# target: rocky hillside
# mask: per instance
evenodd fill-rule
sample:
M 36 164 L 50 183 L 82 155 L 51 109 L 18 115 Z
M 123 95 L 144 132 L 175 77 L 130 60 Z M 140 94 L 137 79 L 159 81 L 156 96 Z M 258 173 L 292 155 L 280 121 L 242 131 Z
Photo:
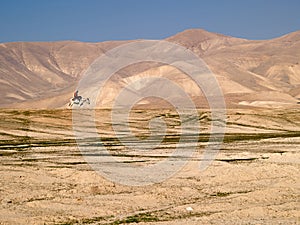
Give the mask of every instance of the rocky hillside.
M 228 106 L 268 106 L 272 107 L 283 106 L 299 106 L 298 102 L 300 97 L 300 31 L 294 32 L 281 37 L 270 40 L 256 41 L 235 38 L 198 29 L 184 31 L 166 39 L 168 41 L 183 45 L 201 57 L 215 74 L 221 86 Z M 126 41 L 93 43 L 69 41 L 61 42 L 34 42 L 4 43 L 0 44 L 0 94 L 3 96 L 0 107 L 45 108 L 54 108 L 65 107 L 83 73 L 96 58 L 110 49 L 127 42 Z M 197 104 L 201 105 L 201 92 L 190 79 L 177 69 L 167 65 L 162 65 L 154 63 L 131 66 L 119 72 L 107 84 L 99 102 L 100 106 L 110 106 L 121 88 L 134 80 L 154 74 L 167 77 L 174 80 L 181 86 L 196 100 Z M 148 84 L 143 88 L 147 88 L 154 84 Z M 159 87 L 159 83 L 155 85 L 162 89 L 166 87 Z

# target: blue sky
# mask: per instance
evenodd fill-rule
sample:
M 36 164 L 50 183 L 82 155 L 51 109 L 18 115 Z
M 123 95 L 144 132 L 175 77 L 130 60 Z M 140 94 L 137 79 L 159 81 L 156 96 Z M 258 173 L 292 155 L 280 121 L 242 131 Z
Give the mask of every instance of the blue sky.
M 293 31 L 300 30 L 300 0 L 294 0 L 178 0 L 18 0 L 0 0 L 0 42 L 25 41 L 46 41 L 73 40 L 93 42 L 112 40 L 145 39 L 162 39 L 175 34 L 186 29 L 195 28 L 202 28 L 212 32 L 216 32 L 232 36 L 250 39 L 270 39 Z

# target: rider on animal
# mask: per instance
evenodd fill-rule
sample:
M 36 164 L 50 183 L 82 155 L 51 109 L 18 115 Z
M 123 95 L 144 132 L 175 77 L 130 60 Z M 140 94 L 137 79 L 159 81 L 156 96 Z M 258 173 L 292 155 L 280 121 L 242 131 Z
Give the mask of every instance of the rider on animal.
M 67 104 L 71 107 L 75 104 L 81 106 L 85 103 L 90 104 L 90 102 L 89 98 L 83 98 L 83 97 L 78 95 L 78 90 L 76 90 L 73 95 L 73 98 L 71 98 L 69 104 Z
M 76 90 L 73 95 L 73 99 L 71 100 L 76 101 L 76 98 L 79 102 L 81 99 L 83 97 L 78 95 L 78 90 Z

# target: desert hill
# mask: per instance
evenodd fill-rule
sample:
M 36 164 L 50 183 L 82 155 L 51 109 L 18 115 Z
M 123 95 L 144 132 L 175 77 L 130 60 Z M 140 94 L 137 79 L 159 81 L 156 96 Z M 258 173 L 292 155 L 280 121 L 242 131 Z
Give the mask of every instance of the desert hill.
M 297 106 L 300 96 L 300 31 L 294 32 L 275 39 L 254 41 L 232 37 L 214 33 L 199 29 L 193 29 L 184 31 L 168 38 L 165 40 L 185 46 L 203 59 L 215 74 L 223 91 L 227 105 L 232 107 L 243 106 L 260 106 L 268 107 Z M 71 41 L 64 41 L 60 42 L 32 42 L 4 43 L 0 44 L 0 94 L 3 96 L 0 107 L 45 108 L 56 108 L 65 107 L 83 73 L 95 59 L 108 50 L 129 41 L 115 41 L 95 43 L 90 43 Z M 173 67 L 156 63 L 145 63 L 125 68 L 113 77 L 107 84 L 98 104 L 105 107 L 111 105 L 119 91 L 123 86 L 142 77 L 146 77 L 154 74 L 166 77 L 175 81 L 200 104 L 197 100 L 202 99 L 201 92 L 193 82 L 180 71 Z M 142 88 L 146 89 L 155 86 L 162 90 L 166 88 L 159 84 L 147 83 Z

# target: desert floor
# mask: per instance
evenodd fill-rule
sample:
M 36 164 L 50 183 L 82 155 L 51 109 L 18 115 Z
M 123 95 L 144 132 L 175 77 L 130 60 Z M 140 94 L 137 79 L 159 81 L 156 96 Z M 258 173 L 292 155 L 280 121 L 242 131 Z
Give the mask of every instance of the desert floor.
M 198 170 L 202 154 L 209 136 L 210 113 L 200 110 L 198 118 L 194 118 L 195 124 L 199 121 L 202 130 L 196 153 L 188 160 L 188 164 L 172 177 L 159 183 L 145 186 L 126 186 L 102 177 L 86 162 L 79 149 L 75 140 L 72 124 L 72 110 L 0 110 L 0 224 L 128 224 L 132 223 L 147 224 L 190 224 L 300 224 L 300 181 L 299 177 L 300 161 L 300 107 L 296 109 L 243 109 L 227 110 L 226 132 L 221 149 L 214 160 L 205 171 Z M 98 110 L 96 114 L 98 131 L 104 144 L 111 153 L 121 161 L 141 166 L 169 158 L 169 153 L 178 141 L 178 130 L 181 123 L 177 114 L 168 110 L 136 110 L 131 113 L 130 124 L 132 132 L 143 140 L 149 134 L 148 121 L 155 116 L 166 120 L 168 135 L 163 141 L 161 148 L 152 153 L 138 155 L 126 150 L 114 135 L 109 120 L 109 110 Z

